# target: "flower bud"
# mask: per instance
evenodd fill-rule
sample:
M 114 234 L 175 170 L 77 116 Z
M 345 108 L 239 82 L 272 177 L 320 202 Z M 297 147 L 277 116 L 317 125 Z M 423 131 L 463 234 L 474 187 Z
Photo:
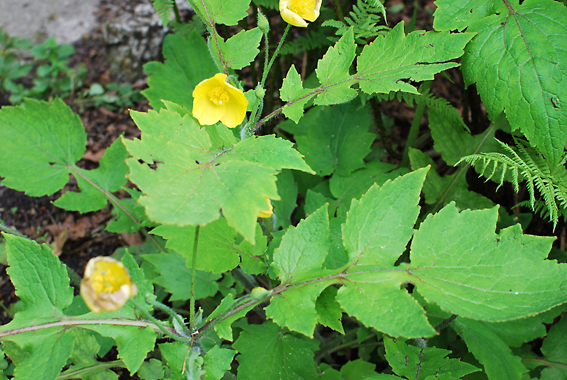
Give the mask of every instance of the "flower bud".
M 263 99 L 265 95 L 266 91 L 266 90 L 258 85 L 258 86 L 255 90 L 255 94 L 258 99 Z
M 134 297 L 137 293 L 137 288 L 135 284 L 131 279 L 127 270 L 122 263 L 114 259 L 107 257 L 97 257 L 90 260 L 86 265 L 84 277 L 80 285 L 80 293 L 89 309 L 98 314 L 102 311 L 111 312 L 122 308 L 130 297 Z
M 258 9 L 258 26 L 264 35 L 265 34 L 269 33 L 270 29 L 269 22 L 265 15 L 263 15 Z
M 265 298 L 269 296 L 270 293 L 271 292 L 266 289 L 262 287 L 255 287 L 251 292 L 251 298 L 255 300 L 260 301 L 264 300 Z

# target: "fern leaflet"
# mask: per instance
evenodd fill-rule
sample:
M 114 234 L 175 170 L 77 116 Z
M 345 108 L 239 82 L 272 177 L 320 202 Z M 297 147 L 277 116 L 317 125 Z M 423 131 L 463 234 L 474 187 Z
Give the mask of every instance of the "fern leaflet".
M 174 0 L 152 0 L 153 6 L 159 16 L 160 20 L 163 24 L 163 27 L 166 28 L 170 18 L 173 14 L 172 8 Z

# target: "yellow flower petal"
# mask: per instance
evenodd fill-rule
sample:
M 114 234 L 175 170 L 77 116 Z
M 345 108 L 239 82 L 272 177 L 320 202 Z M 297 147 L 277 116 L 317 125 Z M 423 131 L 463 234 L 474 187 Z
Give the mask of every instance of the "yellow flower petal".
M 108 257 L 96 257 L 89 261 L 85 270 L 85 274 L 80 286 L 80 293 L 89 309 L 98 314 L 102 311 L 115 311 L 123 307 L 129 297 L 134 297 L 137 293 L 137 287 L 132 281 L 127 270 L 121 262 Z
M 248 102 L 242 91 L 226 82 L 227 76 L 221 72 L 212 77 L 201 82 L 195 87 L 193 94 L 194 99 L 193 106 L 193 116 L 198 119 L 201 125 L 210 125 L 221 121 L 230 128 L 238 126 L 245 118 Z
M 269 209 L 267 210 L 263 210 L 259 211 L 258 216 L 260 218 L 268 218 L 272 216 L 273 214 L 273 207 L 269 198 L 266 198 L 266 201 L 267 199 L 269 205 Z
M 287 22 L 292 25 L 300 27 L 305 27 L 309 24 L 304 20 L 314 21 L 319 17 L 321 4 L 322 0 L 280 0 L 279 5 L 281 16 Z

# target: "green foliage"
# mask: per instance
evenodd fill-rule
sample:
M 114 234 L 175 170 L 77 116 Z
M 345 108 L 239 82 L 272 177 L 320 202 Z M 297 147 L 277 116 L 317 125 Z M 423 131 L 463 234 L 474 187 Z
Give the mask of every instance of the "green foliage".
M 547 0 L 540 2 L 533 1 L 505 6 L 504 3 L 494 2 L 461 1 L 462 7 L 456 6 L 455 2 L 438 2 L 437 18 L 434 26 L 441 30 L 467 28 L 467 32 L 477 32 L 478 34 L 467 47 L 467 52 L 463 58 L 463 74 L 466 86 L 475 83 L 489 114 L 495 116 L 504 111 L 513 130 L 520 129 L 533 146 L 538 146 L 543 154 L 552 166 L 558 165 L 562 158 L 567 132 L 561 127 L 567 123 L 567 107 L 562 107 L 560 99 L 567 97 L 567 88 L 563 85 L 567 77 L 567 54 L 563 48 L 567 32 L 567 26 L 563 21 L 567 16 L 567 8 L 558 2 Z M 474 12 L 469 12 L 463 3 L 479 3 L 480 7 Z M 506 72 L 503 77 L 497 72 Z
M 455 165 L 463 162 L 467 162 L 473 165 L 482 162 L 481 176 L 485 174 L 486 168 L 491 172 L 486 174 L 489 179 L 493 177 L 497 169 L 501 167 L 499 182 L 500 187 L 506 178 L 504 174 L 509 173 L 516 192 L 519 192 L 519 182 L 525 181 L 531 199 L 521 204 L 531 207 L 534 212 L 540 212 L 552 222 L 555 229 L 559 220 L 559 216 L 564 215 L 567 207 L 567 171 L 563 165 L 553 166 L 548 162 L 538 150 L 530 147 L 524 142 L 517 139 L 515 149 L 504 143 L 496 140 L 503 148 L 506 153 L 499 153 L 493 152 L 469 155 L 461 158 Z M 544 200 L 536 202 L 536 189 Z
M 130 113 L 141 133 L 131 141 L 123 137 L 108 147 L 96 170 L 81 169 L 77 163 L 85 153 L 86 133 L 77 116 L 58 98 L 49 103 L 26 99 L 21 106 L 0 109 L 1 184 L 37 197 L 63 191 L 53 205 L 81 213 L 105 209 L 114 216 L 105 233 L 138 232 L 147 239 L 143 246 L 122 247 L 112 255 L 121 259 L 138 291 L 118 310 L 94 314 L 72 287 L 81 282 L 45 245 L 41 246 L 1 222 L 9 276 L 21 301 L 9 307 L 13 320 L 0 328 L 0 379 L 117 379 L 129 375 L 145 380 L 298 379 L 352 380 L 367 379 L 552 379 L 564 377 L 566 321 L 559 316 L 567 309 L 565 253 L 552 245 L 555 239 L 523 231 L 532 214 L 511 216 L 477 183 L 470 187 L 465 175 L 470 166 L 449 167 L 466 161 L 497 182 L 511 181 L 518 192 L 525 181 L 533 211 L 544 210 L 557 226 L 567 202 L 562 133 L 565 51 L 561 49 L 563 5 L 546 0 L 504 5 L 495 1 L 436 1 L 435 30 L 405 33 L 402 22 L 390 29 L 378 25 L 385 9 L 379 0 L 344 3 L 345 23 L 327 19 L 324 24 L 337 27 L 338 42 L 326 39 L 327 31 L 311 23 L 304 37 L 286 45 L 272 39 L 282 28 L 249 28 L 251 0 L 189 0 L 197 15 L 189 24 L 175 23 L 163 46 L 165 63 L 148 62 L 149 88 L 143 91 L 153 110 Z M 199 83 L 221 72 L 236 91 L 245 90 L 249 104 L 240 128 L 229 129 L 220 122 L 203 126 L 192 116 L 193 92 Z M 455 107 L 429 90 L 434 75 L 459 66 L 460 57 L 466 84 L 476 83 L 489 113 L 490 125 L 466 125 Z M 32 50 L 43 63 L 41 77 L 61 81 L 71 49 L 51 41 Z M 26 43 L 0 33 L 0 75 L 17 82 L 28 68 L 13 57 Z M 93 84 L 79 101 L 125 106 L 133 91 Z M 395 98 L 417 108 L 407 140 L 399 122 L 381 114 L 381 103 Z M 216 115 L 233 111 L 219 87 L 207 89 L 197 104 Z M 278 1 L 254 0 L 273 24 Z M 165 26 L 171 15 L 172 1 L 153 0 Z M 277 55 L 310 49 L 308 66 Z M 115 291 L 111 268 L 98 275 L 108 293 Z M 469 93 L 464 92 L 464 112 L 476 112 Z M 515 147 L 494 140 L 513 133 Z M 280 114 L 290 119 L 274 125 L 266 124 Z M 79 190 L 67 187 L 71 175 L 76 179 Z M 544 339 L 540 350 L 533 350 L 535 339 Z M 321 19 L 334 12 L 324 4 Z M 303 34 L 287 26 L 284 35 Z M 406 146 L 400 165 L 396 150 Z M 258 54 L 261 42 L 268 54 Z
M 174 14 L 172 9 L 175 0 L 152 0 L 153 6 L 159 16 L 160 20 L 163 24 L 163 27 L 166 28 L 170 18 Z
M 336 35 L 341 36 L 345 34 L 350 27 L 354 27 L 354 36 L 358 44 L 366 44 L 366 39 L 373 38 L 389 30 L 387 27 L 382 25 L 377 25 L 382 19 L 386 20 L 386 9 L 380 0 L 357 0 L 348 16 L 344 18 L 344 22 L 340 22 L 336 20 L 327 20 L 321 25 L 337 28 Z

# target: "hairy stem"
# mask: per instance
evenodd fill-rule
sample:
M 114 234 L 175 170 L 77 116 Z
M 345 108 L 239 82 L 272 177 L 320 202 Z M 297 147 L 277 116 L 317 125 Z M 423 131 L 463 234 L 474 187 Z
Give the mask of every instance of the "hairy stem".
M 26 239 L 31 240 L 29 237 L 14 229 L 8 226 L 1 221 L 0 222 L 0 231 L 6 233 L 10 234 Z
M 195 295 L 196 273 L 197 252 L 198 248 L 198 239 L 201 226 L 197 225 L 195 232 L 192 261 L 191 274 L 191 287 L 190 310 L 190 329 L 194 331 L 195 325 L 196 316 L 195 305 Z
M 117 361 L 105 362 L 98 362 L 90 366 L 84 367 L 76 370 L 68 371 L 56 377 L 56 380 L 62 380 L 71 379 L 82 378 L 83 375 L 87 374 L 92 371 L 98 371 L 106 369 L 115 368 L 127 368 L 122 360 L 115 360 Z
M 187 339 L 189 338 L 179 336 L 167 329 L 165 327 L 161 322 L 153 316 L 141 305 L 133 298 L 129 298 L 128 302 L 132 304 L 138 312 L 140 312 L 144 317 L 152 322 L 157 328 L 161 332 L 172 339 L 186 343 L 191 339 Z
M 341 0 L 333 0 L 333 3 L 335 7 L 336 14 L 339 20 L 344 23 L 346 24 L 341 6 L 340 1 Z
M 86 325 L 106 325 L 125 326 L 148 327 L 152 328 L 157 332 L 164 332 L 154 322 L 141 320 L 113 319 L 92 319 L 87 320 L 77 319 L 67 319 L 56 322 L 19 328 L 0 332 L 0 341 L 4 338 L 23 333 L 38 331 L 45 329 L 57 327 L 69 327 Z M 169 327 L 165 327 L 162 325 L 161 327 L 166 330 L 170 334 L 176 338 L 173 338 L 179 341 L 182 336 L 175 335 L 175 331 Z
M 179 9 L 178 8 L 175 0 L 172 1 L 173 5 L 173 9 L 175 16 L 176 22 L 180 24 L 182 21 L 180 16 Z
M 269 63 L 268 64 L 267 69 L 264 70 L 261 83 L 261 86 L 264 87 L 267 76 L 274 62 L 277 57 L 282 46 L 291 27 L 291 24 L 287 24 L 287 25 L 275 51 Z M 266 54 L 268 53 L 266 50 Z M 266 40 L 267 42 L 267 37 Z

